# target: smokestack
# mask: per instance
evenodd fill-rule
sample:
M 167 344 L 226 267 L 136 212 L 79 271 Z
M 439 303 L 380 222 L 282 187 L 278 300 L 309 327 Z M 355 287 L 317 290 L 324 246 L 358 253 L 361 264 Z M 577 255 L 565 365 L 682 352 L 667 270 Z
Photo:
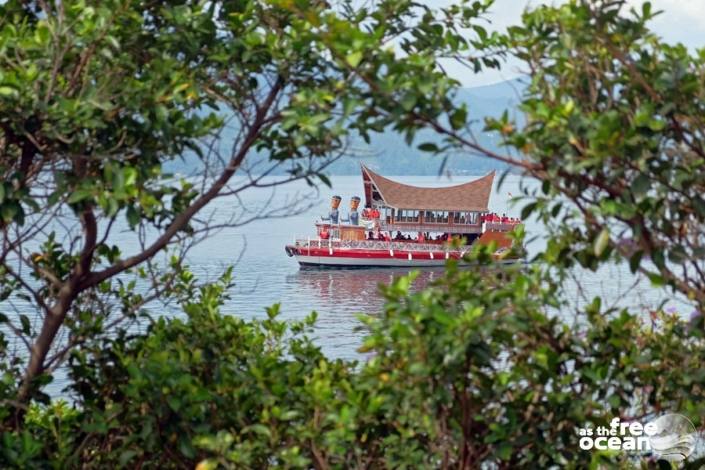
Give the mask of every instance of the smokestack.
M 332 197 L 331 204 L 331 210 L 329 214 L 330 219 L 332 224 L 338 224 L 339 220 L 339 215 L 338 208 L 342 199 L 341 197 L 336 195 Z
M 360 198 L 356 196 L 352 196 L 350 203 L 350 223 L 353 225 L 359 225 L 359 215 L 357 211 L 360 203 Z

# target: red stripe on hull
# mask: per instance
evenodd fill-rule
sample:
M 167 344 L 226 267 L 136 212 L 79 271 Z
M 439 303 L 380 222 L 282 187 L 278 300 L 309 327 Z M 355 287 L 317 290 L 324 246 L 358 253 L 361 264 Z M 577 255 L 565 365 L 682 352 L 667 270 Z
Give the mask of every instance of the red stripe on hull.
M 364 259 L 408 259 L 409 253 L 412 255 L 412 259 L 439 260 L 446 260 L 446 252 L 432 252 L 434 257 L 431 257 L 431 252 L 409 251 L 392 250 L 393 256 L 390 254 L 390 250 L 371 250 L 349 249 L 333 249 L 332 255 L 329 248 L 309 247 L 292 247 L 295 254 L 308 256 L 325 257 L 355 258 Z M 458 259 L 462 256 L 457 252 L 448 252 L 449 258 Z

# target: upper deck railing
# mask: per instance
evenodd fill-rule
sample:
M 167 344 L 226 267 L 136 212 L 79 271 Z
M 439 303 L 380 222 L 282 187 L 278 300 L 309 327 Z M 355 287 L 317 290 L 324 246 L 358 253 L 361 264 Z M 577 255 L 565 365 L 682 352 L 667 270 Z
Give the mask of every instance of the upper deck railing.
M 340 240 L 313 238 L 302 239 L 298 237 L 293 244 L 301 248 L 329 248 L 333 249 L 344 248 L 360 249 L 381 250 L 414 251 L 421 252 L 437 252 L 441 251 L 450 253 L 465 252 L 469 250 L 471 246 L 463 246 L 459 249 L 455 249 L 446 242 L 428 243 L 422 243 L 400 240 L 382 241 L 384 240 Z
M 380 219 L 376 220 L 368 219 L 362 219 L 362 223 L 359 227 L 365 227 L 364 231 L 376 232 L 378 231 L 392 233 L 397 232 L 425 232 L 440 233 L 463 234 L 474 234 L 478 235 L 488 232 L 509 232 L 515 229 L 522 222 L 515 220 L 508 222 L 494 222 L 486 221 L 476 224 L 446 224 L 391 222 Z M 331 239 L 336 239 L 340 238 L 340 234 L 339 229 L 347 224 L 333 225 L 324 221 L 319 221 L 315 223 L 319 228 L 319 234 L 321 227 L 328 227 Z
M 389 223 L 380 220 L 380 230 L 385 231 L 394 232 L 398 231 L 405 232 L 446 232 L 464 234 L 477 234 L 482 233 L 482 227 L 480 224 L 468 225 L 431 224 L 405 223 L 399 223 L 395 222 Z
M 498 222 L 483 222 L 482 227 L 482 233 L 490 231 L 503 232 L 508 232 L 514 230 L 518 224 L 519 225 L 523 223 L 519 221 L 515 222 L 504 222 L 506 223 Z

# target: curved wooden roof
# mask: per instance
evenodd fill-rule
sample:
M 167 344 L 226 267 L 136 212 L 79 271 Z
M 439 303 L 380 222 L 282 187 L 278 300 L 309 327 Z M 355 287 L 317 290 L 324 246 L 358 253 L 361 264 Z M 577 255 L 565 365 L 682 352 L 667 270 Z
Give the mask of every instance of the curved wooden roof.
M 387 206 L 399 209 L 432 210 L 447 211 L 472 211 L 483 212 L 488 210 L 489 197 L 492 189 L 495 173 L 494 171 L 474 181 L 454 186 L 435 188 L 420 187 L 403 184 L 389 179 L 375 173 L 362 164 L 363 181 L 374 185 Z M 366 188 L 367 204 L 371 203 L 371 197 Z

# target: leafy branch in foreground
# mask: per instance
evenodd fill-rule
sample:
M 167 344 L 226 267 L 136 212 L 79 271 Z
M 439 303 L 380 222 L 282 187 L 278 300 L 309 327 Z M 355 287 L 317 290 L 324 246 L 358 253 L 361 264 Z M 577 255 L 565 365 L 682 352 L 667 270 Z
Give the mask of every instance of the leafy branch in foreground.
M 214 200 L 260 186 L 271 187 L 298 180 L 327 182 L 322 173 L 328 164 L 346 151 L 348 138 L 379 132 L 396 123 L 404 130 L 403 115 L 383 116 L 378 111 L 383 99 L 374 88 L 403 86 L 399 92 L 438 117 L 452 109 L 451 95 L 457 82 L 445 75 L 437 63 L 430 38 L 449 36 L 454 52 L 472 47 L 449 18 L 434 20 L 430 9 L 403 0 L 388 0 L 369 8 L 345 3 L 336 9 L 317 1 L 294 2 L 267 1 L 187 3 L 138 2 L 129 0 L 23 2 L 12 0 L 0 4 L 0 275 L 1 307 L 9 312 L 0 319 L 28 351 L 17 355 L 17 368 L 26 359 L 24 374 L 13 401 L 18 406 L 15 427 L 31 398 L 47 399 L 41 392 L 52 370 L 69 354 L 61 335 L 77 336 L 67 326 L 94 313 L 96 321 L 117 311 L 128 321 L 149 308 L 148 299 L 162 299 L 170 295 L 159 287 L 180 274 L 164 272 L 165 264 L 156 256 L 170 250 L 182 259 L 189 246 L 216 228 L 236 226 L 258 217 L 293 213 L 303 208 L 301 201 L 286 210 L 251 213 L 236 204 L 233 216 L 214 223 L 206 212 Z M 121 291 L 133 281 L 150 287 L 150 293 L 134 300 L 133 309 L 123 309 Z M 454 6 L 454 15 L 464 11 L 465 26 L 487 9 L 487 4 Z M 193 176 L 181 179 L 167 171 L 176 164 L 191 166 Z M 371 81 L 361 80 L 354 70 L 374 64 L 377 77 Z M 131 252 L 115 238 L 119 231 L 129 233 Z M 404 56 L 387 45 L 402 40 Z
M 267 320 L 246 321 L 219 313 L 231 279 L 226 275 L 220 282 L 183 293 L 183 317 L 156 320 L 145 333 L 97 339 L 74 353 L 69 364 L 73 405 L 34 406 L 22 430 L 4 433 L 0 459 L 8 465 L 161 467 L 238 468 L 284 467 L 289 468 L 479 468 L 486 464 L 499 468 L 582 468 L 592 465 L 632 468 L 641 457 L 627 454 L 582 451 L 577 444 L 577 428 L 609 424 L 611 418 L 648 419 L 666 410 L 680 410 L 698 421 L 703 411 L 700 367 L 704 340 L 700 335 L 683 339 L 693 326 L 667 314 L 645 321 L 625 311 L 603 311 L 598 298 L 581 314 L 579 323 L 549 314 L 549 308 L 562 304 L 557 287 L 535 268 L 498 269 L 489 264 L 473 271 L 451 263 L 445 276 L 418 293 L 409 293 L 414 277 L 402 277 L 383 290 L 388 303 L 381 315 L 364 319 L 369 332 L 362 349 L 370 356 L 364 364 L 326 358 L 307 336 L 316 316 L 294 324 L 277 321 L 278 307 L 269 308 Z M 489 262 L 490 251 L 474 254 L 482 263 Z
M 525 155 L 526 171 L 541 183 L 541 189 L 530 196 L 524 215 L 535 213 L 552 229 L 544 259 L 553 264 L 575 264 L 594 269 L 613 254 L 628 261 L 632 272 L 644 272 L 655 286 L 666 285 L 705 309 L 705 202 L 703 198 L 705 175 L 705 122 L 702 118 L 705 100 L 705 57 L 701 51 L 690 52 L 684 45 L 667 45 L 647 27 L 657 14 L 649 2 L 628 11 L 623 2 L 590 2 L 574 0 L 558 7 L 540 7 L 525 13 L 522 24 L 510 28 L 506 40 L 507 50 L 524 64 L 529 80 L 520 105 L 527 124 L 519 127 L 507 117 L 489 122 L 488 128 L 499 132 L 507 145 Z

